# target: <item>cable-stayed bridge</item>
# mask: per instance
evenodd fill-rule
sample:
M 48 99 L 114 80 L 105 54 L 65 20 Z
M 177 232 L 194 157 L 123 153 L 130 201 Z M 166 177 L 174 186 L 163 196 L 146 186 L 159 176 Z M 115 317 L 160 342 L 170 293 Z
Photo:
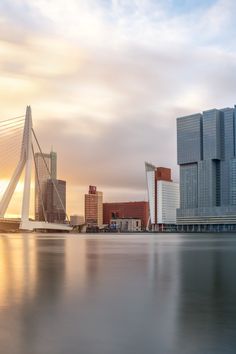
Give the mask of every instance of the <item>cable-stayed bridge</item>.
M 21 230 L 29 231 L 38 230 L 70 231 L 72 229 L 65 223 L 51 223 L 47 221 L 45 212 L 44 215 L 44 220 L 42 221 L 33 220 L 30 216 L 30 200 L 31 188 L 32 170 L 35 169 L 35 183 L 38 183 L 42 208 L 43 212 L 45 210 L 44 201 L 38 178 L 39 172 L 37 170 L 37 166 L 35 162 L 35 150 L 34 146 L 36 146 L 39 152 L 44 168 L 48 173 L 48 178 L 51 178 L 58 200 L 66 215 L 65 207 L 61 199 L 60 194 L 54 181 L 51 175 L 51 173 L 43 154 L 37 137 L 33 128 L 31 110 L 30 106 L 27 106 L 25 116 L 19 116 L 6 120 L 0 121 L 0 168 L 2 172 L 8 172 L 11 156 L 14 155 L 16 164 L 13 168 L 11 176 L 0 201 L 0 230 L 5 229 L 14 228 L 13 225 Z M 23 194 L 21 204 L 21 214 L 19 219 L 5 218 L 9 205 L 13 197 L 19 181 L 23 174 L 24 171 Z

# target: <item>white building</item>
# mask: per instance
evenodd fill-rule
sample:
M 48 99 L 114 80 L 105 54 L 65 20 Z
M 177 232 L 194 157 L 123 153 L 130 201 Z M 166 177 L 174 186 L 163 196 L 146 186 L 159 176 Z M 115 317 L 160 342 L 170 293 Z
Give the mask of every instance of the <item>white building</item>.
M 111 229 L 115 231 L 126 232 L 141 232 L 142 230 L 141 220 L 140 219 L 132 218 L 120 218 L 118 219 L 114 219 L 110 220 L 110 225 Z
M 151 230 L 155 231 L 174 230 L 176 223 L 176 209 L 179 208 L 179 184 L 172 181 L 171 176 L 171 169 L 167 168 L 160 167 L 156 167 L 148 163 L 145 164 L 148 195 L 150 214 L 150 218 Z

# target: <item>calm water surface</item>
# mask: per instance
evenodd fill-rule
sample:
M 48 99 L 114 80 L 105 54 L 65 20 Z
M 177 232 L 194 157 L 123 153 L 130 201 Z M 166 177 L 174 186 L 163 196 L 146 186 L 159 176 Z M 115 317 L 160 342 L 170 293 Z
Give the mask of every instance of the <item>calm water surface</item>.
M 164 354 L 221 354 L 236 353 L 236 235 L 173 235 L 64 235 L 7 235 L 1 234 L 0 239 L 0 353 L 5 354 Z

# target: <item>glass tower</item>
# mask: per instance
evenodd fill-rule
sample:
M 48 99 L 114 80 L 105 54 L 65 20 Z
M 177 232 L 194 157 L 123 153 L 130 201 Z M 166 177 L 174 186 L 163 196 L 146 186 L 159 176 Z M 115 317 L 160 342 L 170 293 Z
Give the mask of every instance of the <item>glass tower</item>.
M 221 231 L 236 230 L 236 106 L 233 108 L 213 109 L 196 114 L 188 116 L 177 118 L 177 158 L 180 169 L 180 207 L 177 211 L 177 223 L 183 227 L 183 230 L 194 231 Z
M 46 209 L 47 197 L 47 183 L 48 179 L 55 179 L 56 181 L 57 175 L 57 154 L 53 151 L 48 154 L 35 153 L 35 163 L 37 171 L 37 176 L 35 172 L 35 220 L 40 221 L 44 221 L 43 204 Z M 46 167 L 45 162 L 47 165 Z

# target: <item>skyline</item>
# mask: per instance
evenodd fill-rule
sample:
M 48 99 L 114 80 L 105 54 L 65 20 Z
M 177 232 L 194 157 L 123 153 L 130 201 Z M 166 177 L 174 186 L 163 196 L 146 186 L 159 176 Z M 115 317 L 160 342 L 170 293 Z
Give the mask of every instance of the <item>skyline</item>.
M 68 210 L 81 213 L 83 209 L 83 196 L 89 184 L 95 184 L 102 190 L 106 201 L 146 200 L 144 161 L 149 161 L 157 165 L 172 168 L 174 179 L 178 179 L 176 152 L 175 121 L 176 117 L 202 111 L 211 107 L 219 108 L 234 105 L 235 77 L 235 58 L 233 16 L 236 5 L 233 1 L 104 1 L 70 1 L 70 7 L 65 8 L 65 1 L 27 1 L 2 1 L 0 5 L 0 38 L 1 42 L 0 73 L 1 120 L 24 112 L 26 104 L 32 104 L 34 126 L 44 151 L 49 152 L 52 144 L 59 157 L 59 175 L 68 182 Z

